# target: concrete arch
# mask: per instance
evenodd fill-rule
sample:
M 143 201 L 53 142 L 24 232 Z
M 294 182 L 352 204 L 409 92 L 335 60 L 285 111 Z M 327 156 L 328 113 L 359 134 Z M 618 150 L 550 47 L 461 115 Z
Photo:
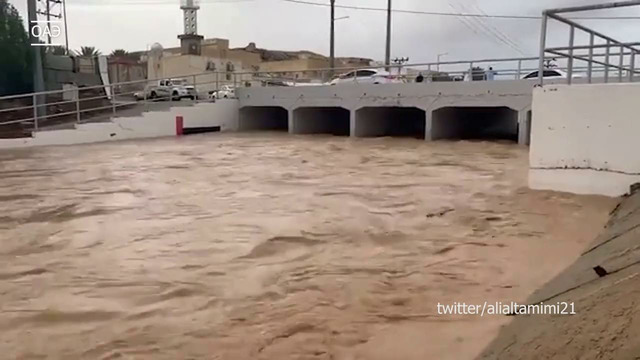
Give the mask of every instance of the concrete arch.
M 238 127 L 239 131 L 254 131 L 258 130 L 281 131 L 288 131 L 289 123 L 289 114 L 288 110 L 280 106 L 246 106 L 239 109 L 239 123 Z
M 412 137 L 421 139 L 425 139 L 426 120 L 427 118 L 425 110 L 417 107 L 385 106 L 372 106 L 368 107 L 361 107 L 355 111 L 355 123 L 353 135 L 357 137 L 372 137 L 387 136 Z
M 430 133 L 431 140 L 448 139 L 489 139 L 496 140 L 503 139 L 517 141 L 519 132 L 519 111 L 507 106 L 446 106 L 435 109 L 432 113 Z
M 292 121 L 290 131 L 295 134 L 330 134 L 338 136 L 350 136 L 350 124 L 351 112 L 347 109 L 343 107 L 317 107 L 298 107 L 292 111 Z

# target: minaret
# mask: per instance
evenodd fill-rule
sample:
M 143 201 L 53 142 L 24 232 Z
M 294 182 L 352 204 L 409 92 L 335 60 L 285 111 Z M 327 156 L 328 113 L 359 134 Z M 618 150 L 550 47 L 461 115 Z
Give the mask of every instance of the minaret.
M 184 55 L 201 55 L 201 43 L 203 36 L 197 34 L 197 12 L 199 8 L 196 0 L 181 0 L 181 4 L 180 8 L 183 10 L 184 28 L 184 33 L 177 36 L 181 41 L 181 53 Z
M 197 35 L 197 11 L 199 10 L 199 6 L 195 2 L 194 0 L 182 0 L 181 3 L 181 7 L 179 7 L 183 10 L 184 16 L 184 35 Z

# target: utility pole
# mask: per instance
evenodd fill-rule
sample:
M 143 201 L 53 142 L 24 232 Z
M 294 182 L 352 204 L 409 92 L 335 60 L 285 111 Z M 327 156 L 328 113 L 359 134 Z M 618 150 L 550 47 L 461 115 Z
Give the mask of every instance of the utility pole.
M 330 0 L 331 7 L 330 29 L 330 54 L 329 63 L 330 71 L 329 78 L 333 77 L 334 73 L 335 63 L 335 0 Z
M 63 17 L 61 13 L 55 14 L 53 13 L 54 7 L 58 6 L 62 6 L 63 0 L 37 0 L 45 2 L 45 10 L 43 11 L 36 9 L 36 13 L 42 15 L 46 16 L 46 28 L 50 31 L 47 31 L 47 44 L 52 45 L 51 32 L 51 26 L 52 22 L 51 18 L 57 19 L 59 20 Z M 62 12 L 62 8 L 58 11 Z M 65 25 L 66 23 L 66 16 L 65 18 Z M 66 33 L 66 26 L 65 28 L 65 35 Z M 66 8 L 64 10 L 66 13 Z M 61 22 L 57 21 L 55 22 Z
M 392 0 L 388 0 L 387 17 L 387 22 L 386 45 L 386 49 L 385 64 L 387 67 L 387 72 L 391 63 L 391 16 L 392 4 Z
M 65 42 L 66 53 L 70 56 L 71 54 L 69 50 L 69 45 L 68 32 L 67 21 L 66 2 L 66 0 L 62 0 L 62 4 L 64 13 L 63 12 L 64 22 Z
M 42 65 L 41 51 L 41 47 L 32 45 L 33 67 L 33 76 L 34 92 L 40 92 L 44 91 L 44 81 Z M 34 35 L 37 31 L 34 32 L 34 28 L 38 25 L 38 15 L 36 4 L 36 0 L 27 0 L 28 13 L 29 27 L 28 25 L 29 32 L 30 44 L 39 44 L 39 38 Z M 36 104 L 44 104 L 44 96 L 40 95 L 38 96 L 34 96 L 34 100 L 35 116 L 40 117 L 45 115 L 46 107 L 40 107 Z
M 48 0 L 46 0 L 46 13 L 47 27 L 51 26 L 49 25 L 51 20 L 51 12 L 50 1 Z M 47 44 L 51 44 L 51 35 L 49 31 L 47 34 Z
M 443 53 L 437 54 L 437 72 L 441 71 L 440 70 L 440 61 L 441 57 L 446 56 L 444 55 L 448 55 L 448 52 Z

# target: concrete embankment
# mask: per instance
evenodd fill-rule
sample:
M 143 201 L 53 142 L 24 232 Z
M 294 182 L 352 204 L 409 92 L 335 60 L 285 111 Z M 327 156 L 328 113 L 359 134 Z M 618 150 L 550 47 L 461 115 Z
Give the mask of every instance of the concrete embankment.
M 497 337 L 478 358 L 480 359 L 640 359 L 640 281 L 640 191 L 635 191 L 631 196 L 625 197 L 613 212 L 604 230 L 582 254 L 576 262 L 528 298 L 527 304 L 568 302 L 575 303 L 575 315 L 517 315 L 511 323 L 503 328 Z

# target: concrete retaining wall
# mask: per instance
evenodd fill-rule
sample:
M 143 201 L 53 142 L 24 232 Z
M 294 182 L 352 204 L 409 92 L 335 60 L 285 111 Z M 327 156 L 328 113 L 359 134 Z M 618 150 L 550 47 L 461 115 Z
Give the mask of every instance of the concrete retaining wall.
M 535 89 L 533 97 L 533 113 L 531 139 L 529 185 L 534 189 L 545 189 L 585 194 L 597 194 L 615 196 L 627 193 L 630 184 L 640 181 L 640 102 L 640 84 L 597 84 L 595 85 L 552 85 Z
M 221 131 L 236 131 L 238 127 L 238 105 L 237 100 L 226 100 L 213 103 L 202 103 L 191 106 L 175 106 L 163 111 L 149 111 L 136 116 L 111 118 L 112 121 L 77 124 L 71 129 L 54 130 L 34 132 L 32 138 L 0 139 L 0 149 L 7 148 L 15 148 L 37 146 L 78 144 L 130 139 L 172 136 L 176 136 L 176 116 L 183 116 L 183 128 L 206 128 L 219 126 Z
M 478 358 L 483 360 L 520 359 L 524 360 L 547 359 L 637 359 L 640 354 L 640 306 L 638 302 L 640 295 L 640 249 L 638 245 L 640 237 L 640 191 L 625 199 L 613 212 L 605 229 L 574 263 L 527 299 L 526 304 L 561 304 L 560 311 L 564 310 L 568 313 L 574 311 L 575 315 L 516 315 L 510 324 L 503 328 L 494 340 Z

